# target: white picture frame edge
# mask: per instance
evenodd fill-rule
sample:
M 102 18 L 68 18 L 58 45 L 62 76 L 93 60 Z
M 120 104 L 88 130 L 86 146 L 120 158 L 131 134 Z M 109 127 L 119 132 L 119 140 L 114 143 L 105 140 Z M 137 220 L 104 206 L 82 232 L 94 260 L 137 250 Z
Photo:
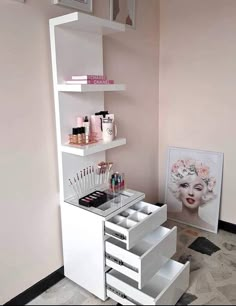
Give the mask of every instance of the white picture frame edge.
M 219 222 L 219 218 L 221 205 L 222 195 L 222 179 L 223 175 L 224 157 L 224 153 L 222 152 L 208 151 L 210 150 L 193 149 L 185 148 L 172 146 L 168 146 L 167 151 L 168 149 L 168 157 L 166 161 L 166 171 L 165 188 L 164 199 L 164 203 L 167 204 L 167 193 L 168 185 L 169 173 L 168 173 L 170 157 L 170 151 L 173 149 L 179 149 L 189 151 L 201 152 L 210 153 L 208 154 L 213 153 L 219 156 L 219 162 L 220 160 L 222 166 L 221 169 L 222 173 L 221 174 L 219 183 L 221 188 L 220 199 L 219 208 L 217 214 L 218 224 Z M 214 229 L 215 230 L 212 230 L 198 226 L 194 225 L 194 226 L 190 223 L 184 222 L 180 220 L 168 217 L 169 220 L 171 220 L 187 225 L 203 230 L 217 234 L 218 230 L 218 225 L 217 223 Z
M 93 13 L 93 0 L 88 0 L 88 4 L 84 4 L 79 2 L 75 0 L 52 0 L 54 4 L 66 7 L 89 13 Z
M 127 27 L 132 29 L 136 29 L 136 0 L 132 0 L 133 2 L 133 12 L 132 12 L 133 14 L 132 19 L 134 24 L 131 26 L 127 24 L 123 24 Z M 119 23 L 118 21 L 114 20 L 113 19 L 113 0 L 109 0 L 109 9 L 110 17 L 109 17 L 111 21 Z

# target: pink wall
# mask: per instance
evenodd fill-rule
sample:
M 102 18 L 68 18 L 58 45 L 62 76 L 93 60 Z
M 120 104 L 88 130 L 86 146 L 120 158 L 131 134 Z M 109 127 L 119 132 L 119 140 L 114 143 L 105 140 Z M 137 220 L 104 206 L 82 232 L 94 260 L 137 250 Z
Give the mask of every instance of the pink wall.
M 235 24 L 236 8 L 236 0 L 161 0 L 161 28 L 160 51 L 160 64 L 159 133 L 160 137 L 159 156 L 160 169 L 159 174 L 160 201 L 164 199 L 164 191 L 167 145 L 223 152 L 224 156 L 223 192 L 220 219 L 232 223 L 236 223 L 235 205 L 234 200 L 235 196 L 236 150 L 235 140 L 236 128 L 235 120 L 236 106 L 235 100 L 236 66 L 235 56 L 236 52 L 236 28 Z
M 159 32 L 159 1 L 153 0 L 144 1 L 138 0 L 137 2 L 136 30 L 128 29 L 126 33 L 117 34 L 105 40 L 105 55 L 104 57 L 106 73 L 117 81 L 127 85 L 127 90 L 123 93 L 110 93 L 106 95 L 106 107 L 110 112 L 115 113 L 118 119 L 119 131 L 119 135 L 127 137 L 127 145 L 107 152 L 107 158 L 115 162 L 117 168 L 125 171 L 128 187 L 142 191 L 146 194 L 146 200 L 156 204 L 158 196 L 157 192 L 158 154 L 158 80 Z
M 70 10 L 52 6 L 49 1 L 27 0 L 25 4 L 10 0 L 0 0 L 0 28 L 1 48 L 0 65 L 1 69 L 0 104 L 1 147 L 0 152 L 0 239 L 1 248 L 0 255 L 1 270 L 0 277 L 0 304 L 3 304 L 62 266 L 61 237 L 60 230 L 59 207 L 55 134 L 50 55 L 49 50 L 49 34 L 48 19 L 53 16 L 64 14 Z
M 63 265 L 62 257 L 58 190 L 53 92 L 49 40 L 48 18 L 68 13 L 72 10 L 52 5 L 50 0 L 26 0 L 25 4 L 10 0 L 0 0 L 0 26 L 1 50 L 0 65 L 1 69 L 0 102 L 1 147 L 0 154 L 0 184 L 1 188 L 0 241 L 1 245 L 0 260 L 1 264 L 0 283 L 0 304 L 5 303 Z M 137 30 L 129 30 L 125 33 L 105 40 L 105 69 L 108 75 L 116 80 L 127 84 L 128 90 L 123 94 L 111 94 L 106 96 L 107 108 L 117 115 L 120 133 L 127 137 L 128 145 L 122 148 L 115 149 L 108 153 L 108 158 L 114 161 L 118 168 L 126 172 L 130 188 L 137 188 L 147 193 L 147 198 L 154 202 L 157 197 L 157 161 L 158 79 L 158 46 L 159 36 L 158 19 L 159 13 L 158 0 L 149 0 L 149 6 L 143 1 L 137 0 Z M 94 0 L 94 14 L 104 18 L 109 18 L 108 0 Z M 135 122 L 134 117 L 141 125 Z

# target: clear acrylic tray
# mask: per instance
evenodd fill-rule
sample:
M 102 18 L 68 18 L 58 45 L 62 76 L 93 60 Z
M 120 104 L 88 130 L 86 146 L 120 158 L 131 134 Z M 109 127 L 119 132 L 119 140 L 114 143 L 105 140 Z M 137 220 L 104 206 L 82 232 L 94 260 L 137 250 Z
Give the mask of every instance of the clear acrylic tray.
M 79 204 L 79 202 L 78 198 L 74 196 L 67 199 L 64 202 L 78 207 L 84 209 L 101 216 L 106 217 L 108 216 L 117 210 L 136 200 L 138 201 L 144 198 L 144 194 L 140 192 L 135 191 L 128 189 L 127 189 L 115 194 L 113 194 L 113 198 L 98 207 L 86 207 Z M 105 191 L 111 194 L 109 190 L 96 189 L 96 190 L 101 191 Z

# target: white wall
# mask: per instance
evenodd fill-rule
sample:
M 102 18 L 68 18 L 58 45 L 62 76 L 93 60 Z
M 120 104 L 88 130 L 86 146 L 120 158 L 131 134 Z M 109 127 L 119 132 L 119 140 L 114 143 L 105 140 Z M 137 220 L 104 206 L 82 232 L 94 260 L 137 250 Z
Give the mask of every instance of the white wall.
M 236 51 L 236 28 L 235 24 L 236 10 L 236 0 L 161 0 L 160 74 L 159 127 L 160 144 L 159 151 L 159 162 L 160 166 L 159 177 L 160 200 L 164 201 L 164 190 L 167 146 L 175 146 L 223 152 L 224 156 L 223 192 L 220 219 L 232 223 L 236 223 L 235 205 L 234 200 L 235 196 L 236 150 L 235 140 L 236 130 L 236 123 L 235 119 L 236 107 L 235 99 L 236 67 L 235 55 Z
M 53 105 L 48 21 L 49 17 L 66 13 L 70 10 L 51 6 L 50 1 L 27 0 L 25 4 L 10 0 L 0 0 L 0 38 L 1 48 L 0 65 L 1 69 L 0 94 L 0 132 L 1 136 L 0 153 L 0 241 L 1 248 L 0 255 L 1 270 L 0 277 L 0 304 L 6 302 L 59 268 L 63 265 L 61 248 L 58 191 L 57 169 Z

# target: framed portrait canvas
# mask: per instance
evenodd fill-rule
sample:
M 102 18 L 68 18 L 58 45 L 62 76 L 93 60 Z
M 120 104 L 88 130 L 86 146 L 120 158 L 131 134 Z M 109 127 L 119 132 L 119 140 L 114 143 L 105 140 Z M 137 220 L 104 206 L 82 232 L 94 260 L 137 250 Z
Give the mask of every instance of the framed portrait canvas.
M 93 1 L 91 0 L 53 0 L 53 3 L 59 5 L 67 7 L 76 9 L 82 11 L 90 13 L 92 13 L 93 9 Z
M 135 0 L 110 0 L 110 20 L 125 24 L 127 26 L 133 28 L 135 28 Z
M 212 232 L 217 233 L 218 227 L 219 213 L 221 198 L 222 170 L 223 170 L 223 153 L 189 149 L 173 147 L 169 147 L 168 152 L 167 173 L 166 177 L 165 200 L 167 204 L 168 218 L 180 222 L 205 230 Z

